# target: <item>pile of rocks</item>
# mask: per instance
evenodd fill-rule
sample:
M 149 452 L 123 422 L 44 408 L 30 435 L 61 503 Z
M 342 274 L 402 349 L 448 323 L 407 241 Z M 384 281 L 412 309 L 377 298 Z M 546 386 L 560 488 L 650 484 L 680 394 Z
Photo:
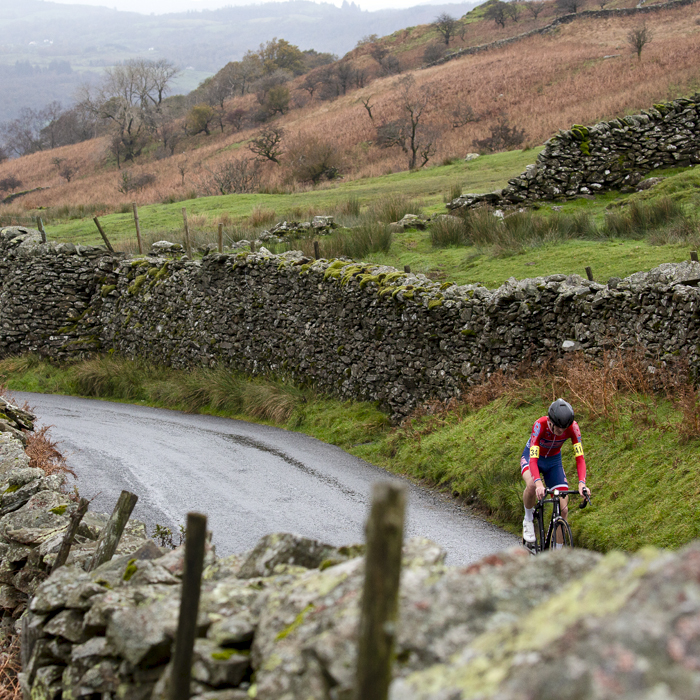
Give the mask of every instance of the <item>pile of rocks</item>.
M 509 181 L 509 185 L 501 191 L 484 195 L 464 194 L 446 205 L 451 210 L 468 208 L 482 204 L 497 206 L 590 195 L 610 190 L 633 191 L 647 173 L 660 168 L 689 166 L 700 163 L 700 94 L 695 96 L 657 105 L 639 114 L 599 123 L 590 127 L 576 125 L 567 131 L 561 131 L 547 141 L 535 164 L 529 165 L 521 175 Z
M 700 545 L 696 543 L 677 553 L 646 550 L 634 555 L 600 555 L 580 550 L 533 557 L 521 549 L 506 551 L 464 568 L 444 566 L 441 548 L 425 540 L 411 540 L 404 548 L 394 680 L 390 692 L 392 700 L 481 697 L 514 700 L 557 697 L 598 700 L 626 697 L 696 699 L 700 690 Z M 191 691 L 198 700 L 298 700 L 349 700 L 352 696 L 364 562 L 357 548 L 341 550 L 289 534 L 266 536 L 252 552 L 217 560 L 209 552 L 203 583 Z M 117 557 L 89 575 L 75 567 L 63 567 L 36 590 L 24 628 L 24 647 L 29 655 L 22 682 L 33 698 L 119 698 L 165 700 L 181 590 L 182 550 L 161 555 Z
M 23 443 L 10 432 L 2 432 L 0 439 L 0 628 L 11 630 L 26 608 L 29 599 L 38 587 L 47 577 L 55 560 L 71 515 L 77 506 L 67 493 L 64 473 L 48 475 L 41 469 L 30 467 L 30 460 L 24 449 Z M 81 565 L 93 556 L 100 533 L 108 521 L 107 515 L 89 512 L 82 521 L 68 560 L 72 565 Z M 132 520 L 120 544 L 120 550 L 125 553 L 138 549 L 146 540 L 145 524 Z M 10 404 L 10 410 L 18 410 Z

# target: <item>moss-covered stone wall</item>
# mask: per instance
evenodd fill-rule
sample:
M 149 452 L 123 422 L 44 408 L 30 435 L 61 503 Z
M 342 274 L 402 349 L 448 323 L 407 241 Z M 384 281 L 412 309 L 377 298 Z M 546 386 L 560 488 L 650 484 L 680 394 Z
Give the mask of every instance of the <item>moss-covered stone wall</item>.
M 57 357 L 76 356 L 92 349 L 148 359 L 178 367 L 226 365 L 248 372 L 285 374 L 341 397 L 378 401 L 398 419 L 426 400 L 457 396 L 465 384 L 477 381 L 481 373 L 511 368 L 527 357 L 535 359 L 580 349 L 592 357 L 600 357 L 607 346 L 641 346 L 656 358 L 684 356 L 693 364 L 698 360 L 700 344 L 698 314 L 700 263 L 670 264 L 603 285 L 574 276 L 557 275 L 519 281 L 512 279 L 495 291 L 476 285 L 441 284 L 390 268 L 338 261 L 310 260 L 295 252 L 279 257 L 266 252 L 208 256 L 199 261 L 158 257 L 116 258 L 97 248 L 60 252 L 46 244 L 18 247 L 22 235 L 8 240 L 0 235 L 1 272 L 0 353 L 30 350 Z M 55 275 L 85 280 L 84 287 L 56 282 Z M 45 269 L 47 284 L 41 284 L 41 269 Z M 21 294 L 21 305 L 12 300 Z M 19 284 L 27 276 L 31 283 Z

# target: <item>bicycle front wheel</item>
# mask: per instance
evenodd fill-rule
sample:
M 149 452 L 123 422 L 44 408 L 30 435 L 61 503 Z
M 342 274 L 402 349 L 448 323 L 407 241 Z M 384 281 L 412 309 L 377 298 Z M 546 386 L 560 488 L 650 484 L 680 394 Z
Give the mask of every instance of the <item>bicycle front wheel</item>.
M 566 547 L 570 548 L 573 547 L 573 539 L 570 527 L 566 520 L 562 518 L 558 518 L 554 524 L 552 535 L 551 539 L 549 543 L 550 549 L 556 549 L 555 544 L 560 543 L 562 547 Z

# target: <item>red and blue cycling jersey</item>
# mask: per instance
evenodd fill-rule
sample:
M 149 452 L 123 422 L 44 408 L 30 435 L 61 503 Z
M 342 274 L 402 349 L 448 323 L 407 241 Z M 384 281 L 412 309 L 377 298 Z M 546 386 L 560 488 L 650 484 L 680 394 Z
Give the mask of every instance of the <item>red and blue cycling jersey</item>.
M 528 468 L 534 480 L 540 478 L 540 470 L 538 464 L 540 458 L 546 459 L 560 454 L 562 445 L 570 438 L 573 444 L 579 481 L 586 481 L 586 467 L 581 438 L 580 429 L 575 421 L 560 435 L 556 435 L 548 428 L 548 417 L 544 416 L 534 423 L 531 435 L 525 448 L 529 451 L 529 461 L 521 460 L 521 472 Z

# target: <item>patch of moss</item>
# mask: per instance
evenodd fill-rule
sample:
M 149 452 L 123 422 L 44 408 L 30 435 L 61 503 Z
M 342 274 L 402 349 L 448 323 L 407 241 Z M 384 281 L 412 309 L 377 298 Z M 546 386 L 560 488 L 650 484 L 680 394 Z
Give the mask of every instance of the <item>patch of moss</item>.
M 131 295 L 135 295 L 143 285 L 148 278 L 147 274 L 143 274 L 137 276 L 132 284 L 128 288 L 128 293 Z
M 312 610 L 314 609 L 314 605 L 310 602 L 296 617 L 292 623 L 277 634 L 275 638 L 278 641 L 284 639 L 288 636 L 302 624 L 306 615 Z
M 13 493 L 17 491 L 21 488 L 21 486 L 16 484 L 15 484 L 8 486 L 8 488 L 4 490 L 4 494 Z
M 135 565 L 136 559 L 131 559 L 127 564 L 126 568 L 122 577 L 123 581 L 129 581 L 138 570 L 137 566 Z
M 50 512 L 57 515 L 63 515 L 65 512 L 68 506 L 65 504 L 50 509 Z
M 110 294 L 110 293 L 116 289 L 116 285 L 104 285 L 101 289 L 101 297 L 105 297 Z
M 230 660 L 234 655 L 241 656 L 249 656 L 250 652 L 247 650 L 241 650 L 229 648 L 230 649 L 224 649 L 221 651 L 212 653 L 211 658 L 215 660 L 226 661 Z

